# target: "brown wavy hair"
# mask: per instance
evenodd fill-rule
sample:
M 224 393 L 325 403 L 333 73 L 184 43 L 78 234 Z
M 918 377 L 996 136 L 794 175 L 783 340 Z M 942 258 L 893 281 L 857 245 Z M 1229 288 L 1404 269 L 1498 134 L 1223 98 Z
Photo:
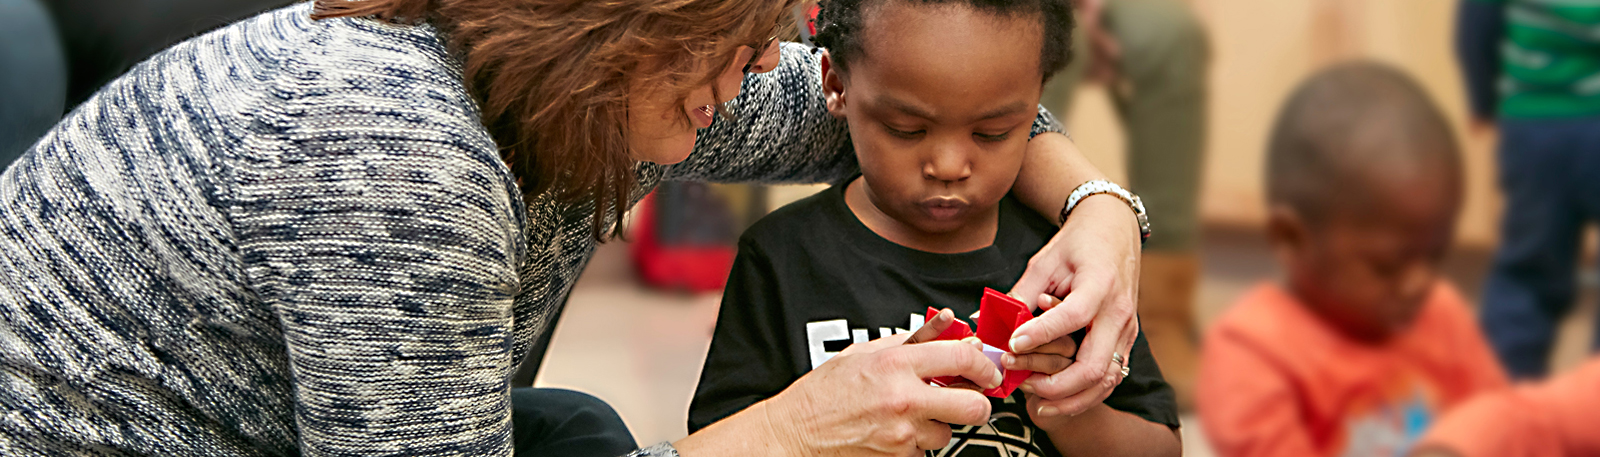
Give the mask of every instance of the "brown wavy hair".
M 433 23 L 463 65 L 463 81 L 481 109 L 482 122 L 492 135 L 527 200 L 550 191 L 559 202 L 582 205 L 593 203 L 593 235 L 601 241 L 621 234 L 621 222 L 638 184 L 627 140 L 627 103 L 629 87 L 673 94 L 681 106 L 693 90 L 713 83 L 719 73 L 733 63 L 739 46 L 759 46 L 791 24 L 789 12 L 800 0 L 316 0 L 312 18 L 365 17 L 399 24 Z

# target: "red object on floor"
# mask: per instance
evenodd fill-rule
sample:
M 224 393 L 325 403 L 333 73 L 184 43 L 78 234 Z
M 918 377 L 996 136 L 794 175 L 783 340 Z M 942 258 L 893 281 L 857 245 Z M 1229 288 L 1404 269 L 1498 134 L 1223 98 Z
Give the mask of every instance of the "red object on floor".
M 657 235 L 655 215 L 655 194 L 644 198 L 636 207 L 639 213 L 634 221 L 634 229 L 630 246 L 630 256 L 642 281 L 651 287 L 701 292 L 718 291 L 724 288 L 736 254 L 734 247 L 726 245 L 663 245 Z
M 980 303 L 979 317 L 975 319 L 978 329 L 976 335 L 984 344 L 1002 352 L 1009 352 L 1009 340 L 1016 329 L 1034 317 L 1025 304 L 1009 296 L 986 287 Z M 999 387 L 982 391 L 985 395 L 998 398 L 1006 398 L 1034 372 L 1025 370 L 1004 370 L 1002 383 Z M 973 331 L 962 321 L 957 320 L 933 340 L 959 340 L 974 335 Z M 962 380 L 957 377 L 940 377 L 928 380 L 938 385 L 947 386 Z M 931 321 L 938 311 L 930 307 L 927 312 L 924 322 Z M 986 349 L 986 354 L 995 351 Z

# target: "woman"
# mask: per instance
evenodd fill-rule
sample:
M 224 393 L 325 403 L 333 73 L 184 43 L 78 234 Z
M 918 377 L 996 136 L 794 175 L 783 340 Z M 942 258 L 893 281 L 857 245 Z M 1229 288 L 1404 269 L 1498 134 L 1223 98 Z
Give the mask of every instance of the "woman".
M 599 240 L 617 232 L 621 213 L 661 179 L 820 181 L 841 177 L 855 168 L 841 124 L 826 118 L 809 54 L 796 48 L 770 45 L 791 4 L 760 0 L 606 1 L 372 0 L 290 6 L 177 45 L 115 81 L 61 122 L 0 179 L 0 346 L 0 399 L 10 412 L 0 424 L 0 449 L 9 454 L 78 453 L 111 454 L 504 455 L 530 435 L 513 415 L 507 380 L 516 360 L 562 302 Z M 781 394 L 675 444 L 686 456 L 757 455 L 756 449 L 804 454 L 902 454 L 949 439 L 948 423 L 986 417 L 987 402 L 974 392 L 930 388 L 919 380 L 934 376 L 999 377 L 977 349 L 956 342 L 898 346 L 888 339 L 843 354 Z M 1126 354 L 1134 336 L 1132 293 L 1139 235 L 1127 204 L 1098 195 L 1084 200 L 1013 292 L 1023 296 L 1067 295 L 1066 302 L 1017 332 L 1014 348 L 1026 352 L 1094 322 L 1076 366 L 1032 387 L 1067 414 L 1101 401 L 1119 380 L 1111 354 Z M 1054 216 L 1076 184 L 1101 177 L 1058 132 L 1033 138 L 1019 192 L 1034 209 Z M 736 121 L 724 120 L 695 139 L 741 88 Z M 665 442 L 639 455 L 677 453 Z

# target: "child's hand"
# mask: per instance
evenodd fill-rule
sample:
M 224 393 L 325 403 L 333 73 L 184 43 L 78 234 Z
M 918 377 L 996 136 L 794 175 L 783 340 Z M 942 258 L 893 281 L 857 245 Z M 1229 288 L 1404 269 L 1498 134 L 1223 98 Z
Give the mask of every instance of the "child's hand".
M 1037 372 L 1033 376 L 1043 377 L 1059 373 L 1072 364 L 1077 350 L 1077 343 L 1070 338 L 1061 338 L 1045 344 L 1027 353 L 1019 354 L 1006 353 L 1001 358 L 1003 367 L 1010 370 L 1024 370 Z M 1024 383 L 1024 391 L 1028 390 Z

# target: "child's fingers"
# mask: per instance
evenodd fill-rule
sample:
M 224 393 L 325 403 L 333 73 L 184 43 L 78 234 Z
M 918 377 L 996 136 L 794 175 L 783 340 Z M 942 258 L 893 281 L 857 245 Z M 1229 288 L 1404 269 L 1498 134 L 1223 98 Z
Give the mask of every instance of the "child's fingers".
M 1050 354 L 1068 357 L 1075 357 L 1078 350 L 1078 344 L 1070 335 L 1056 339 L 1021 354 Z
M 939 310 L 935 317 L 911 334 L 904 344 L 913 344 L 931 341 L 951 326 L 954 321 L 954 312 L 948 309 Z
M 1031 354 L 1007 354 L 1002 357 L 1002 363 L 1006 369 L 1032 371 L 1048 375 L 1062 371 L 1072 364 L 1073 360 L 1069 357 L 1055 354 L 1035 353 Z

